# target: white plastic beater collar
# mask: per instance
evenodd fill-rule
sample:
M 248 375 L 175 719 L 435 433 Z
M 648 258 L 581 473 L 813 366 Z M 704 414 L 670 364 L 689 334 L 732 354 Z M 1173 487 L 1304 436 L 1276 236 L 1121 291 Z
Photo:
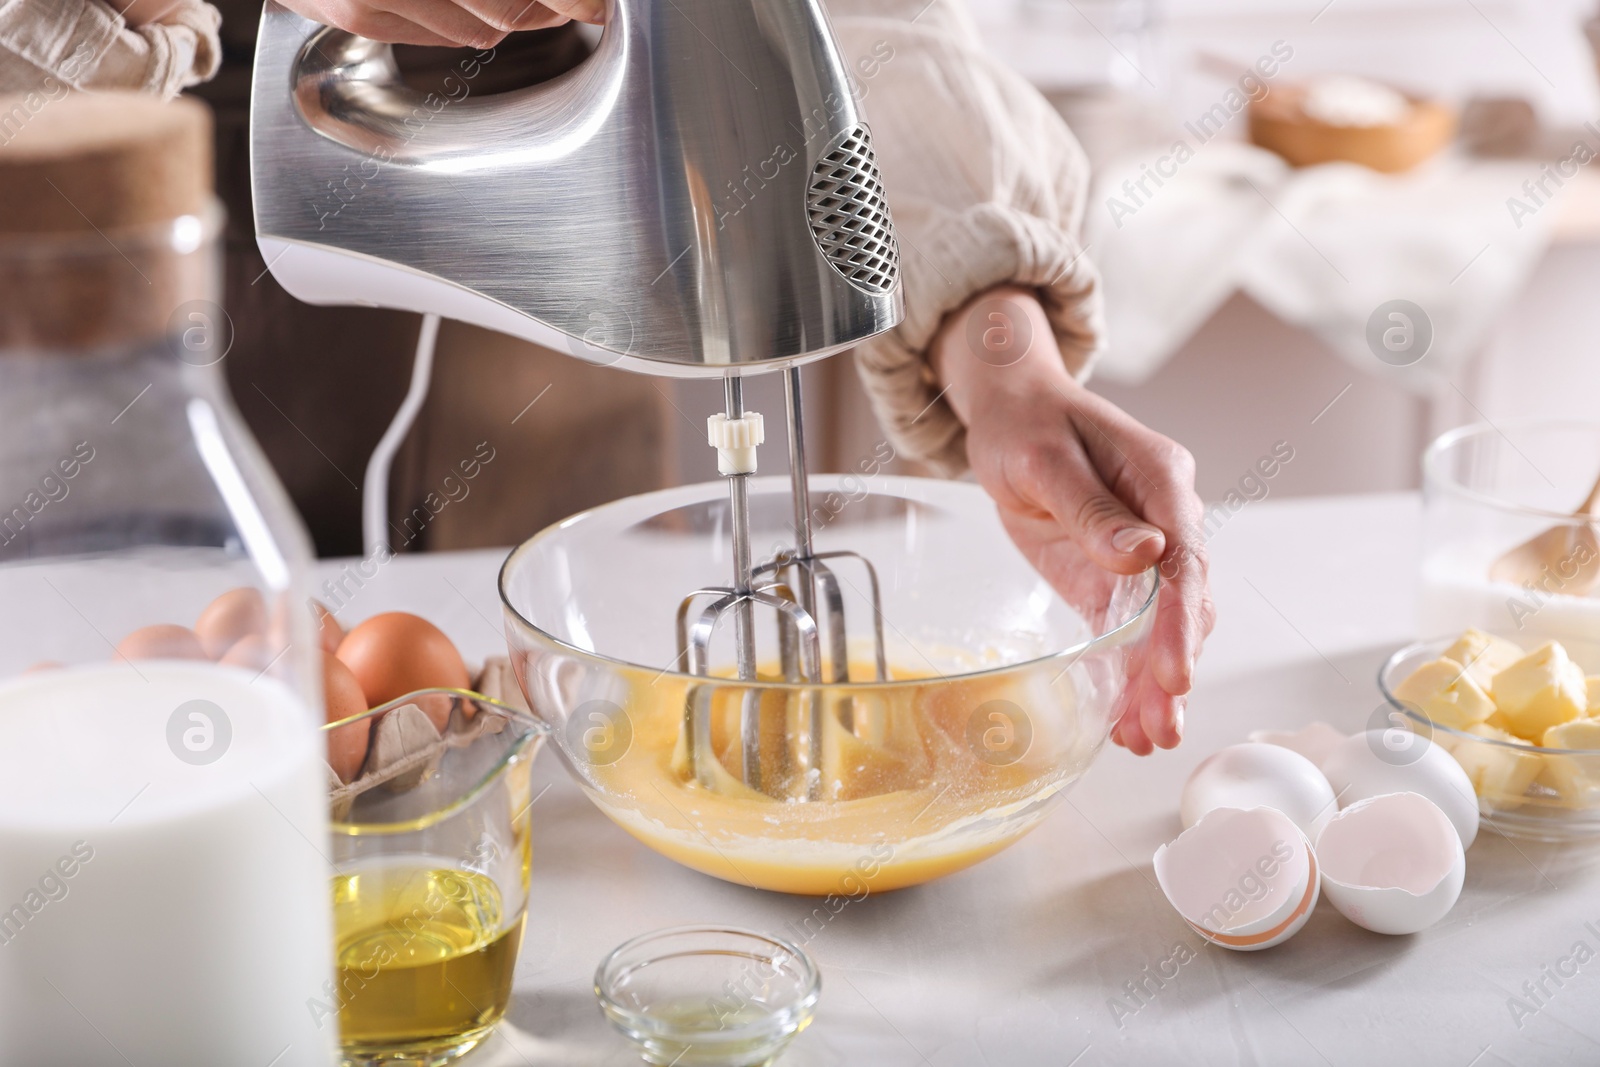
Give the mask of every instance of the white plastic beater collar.
M 726 476 L 756 473 L 757 467 L 757 447 L 764 442 L 764 426 L 760 412 L 747 412 L 742 417 L 730 419 L 725 413 L 712 414 L 707 420 L 708 443 L 718 450 L 718 472 Z

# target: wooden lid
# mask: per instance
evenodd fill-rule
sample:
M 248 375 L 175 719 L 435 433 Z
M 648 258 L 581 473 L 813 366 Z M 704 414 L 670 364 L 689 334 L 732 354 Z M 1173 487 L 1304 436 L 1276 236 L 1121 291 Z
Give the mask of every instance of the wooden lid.
M 88 233 L 140 226 L 202 212 L 212 193 L 211 115 L 203 103 L 185 97 L 169 102 L 129 91 L 47 97 L 37 93 L 0 95 L 0 205 L 0 235 Z

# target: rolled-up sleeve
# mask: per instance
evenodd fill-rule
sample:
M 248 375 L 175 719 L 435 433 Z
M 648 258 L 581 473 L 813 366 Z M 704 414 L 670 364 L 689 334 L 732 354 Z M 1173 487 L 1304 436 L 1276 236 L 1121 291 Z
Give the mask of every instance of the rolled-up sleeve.
M 905 318 L 897 328 L 856 348 L 857 365 L 876 413 L 899 454 L 953 475 L 966 469 L 965 430 L 941 394 L 925 355 L 945 315 L 991 287 L 1009 283 L 1035 289 L 1048 315 L 1070 372 L 1082 378 L 1101 345 L 1102 327 L 1098 279 L 1078 240 L 1090 180 L 1087 159 L 1065 123 L 1037 90 L 984 52 L 975 26 L 958 0 L 828 0 L 836 34 L 857 82 L 901 247 Z
M 185 0 L 157 21 L 131 28 L 117 11 L 96 0 L 0 0 L 0 92 L 54 91 L 52 83 L 88 90 L 122 89 L 144 91 L 168 98 L 215 75 L 221 60 L 218 10 L 198 0 Z

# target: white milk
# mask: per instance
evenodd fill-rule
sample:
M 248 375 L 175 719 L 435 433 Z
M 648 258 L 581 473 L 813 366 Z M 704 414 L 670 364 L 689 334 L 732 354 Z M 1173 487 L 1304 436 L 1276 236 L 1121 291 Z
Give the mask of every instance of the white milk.
M 332 945 L 325 770 L 311 713 L 290 688 L 270 677 L 206 662 L 108 664 L 44 672 L 0 684 L 0 1064 L 167 1067 L 327 1067 L 334 1059 L 337 1036 L 330 1020 L 319 1029 L 307 1004 L 331 977 Z M 227 724 L 179 716 L 176 745 L 191 761 L 222 753 L 204 766 L 184 761 L 168 746 L 169 723 L 178 707 L 199 698 L 221 709 Z
M 1512 639 L 1529 650 L 1546 641 L 1600 643 L 1600 595 L 1575 596 L 1562 594 L 1554 583 L 1549 590 L 1531 591 L 1511 584 L 1488 580 L 1489 569 L 1506 547 L 1471 543 L 1460 543 L 1437 548 L 1423 564 L 1419 603 L 1419 638 L 1450 637 L 1471 626 Z M 1586 670 L 1600 669 L 1600 665 L 1584 662 Z

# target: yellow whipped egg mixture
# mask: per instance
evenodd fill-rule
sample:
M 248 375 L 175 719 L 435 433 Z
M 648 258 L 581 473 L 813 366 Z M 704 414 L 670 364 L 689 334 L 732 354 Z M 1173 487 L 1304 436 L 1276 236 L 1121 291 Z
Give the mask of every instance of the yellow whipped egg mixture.
M 624 754 L 610 762 L 595 752 L 593 800 L 616 822 L 651 848 L 687 866 L 738 884 L 805 895 L 855 895 L 919 884 L 968 867 L 1001 850 L 1037 825 L 1046 810 L 1042 802 L 1076 777 L 1105 737 L 1106 724 L 1081 722 L 1072 679 L 1062 668 L 1045 666 L 953 680 L 892 670 L 900 684 L 760 690 L 762 793 L 742 782 L 739 735 L 744 689 L 724 679 L 712 679 L 710 763 L 694 774 L 685 711 L 690 686 L 682 677 L 636 678 L 625 707 L 632 735 Z M 810 735 L 812 722 L 820 722 L 820 765 L 812 766 Z M 852 674 L 870 678 L 870 668 Z

